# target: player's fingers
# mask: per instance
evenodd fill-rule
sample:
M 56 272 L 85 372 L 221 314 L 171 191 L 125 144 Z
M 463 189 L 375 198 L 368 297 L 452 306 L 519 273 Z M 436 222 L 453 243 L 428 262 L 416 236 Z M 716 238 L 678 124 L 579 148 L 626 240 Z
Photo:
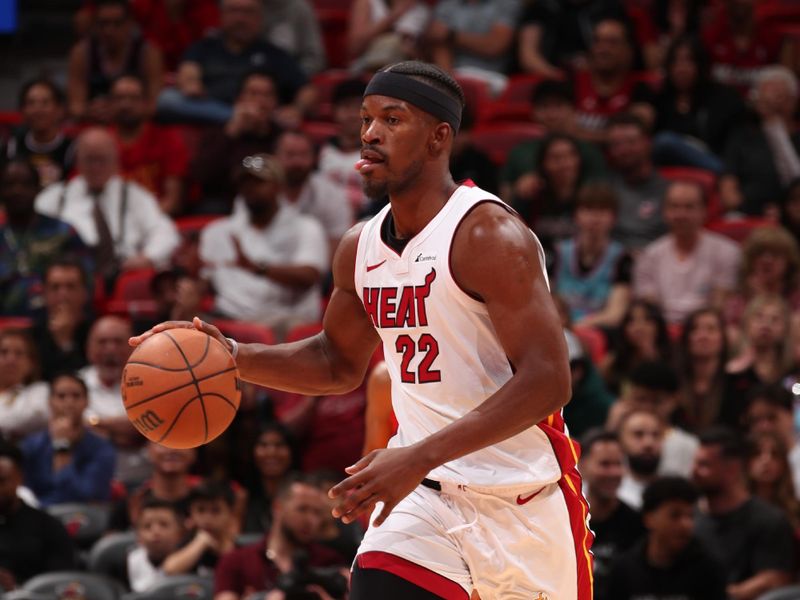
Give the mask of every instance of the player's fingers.
M 224 342 L 225 338 L 219 329 L 215 326 L 202 320 L 198 317 L 194 317 L 192 323 L 195 328 L 203 332 L 212 337 Z M 227 343 L 224 344 L 227 346 Z
M 355 521 L 362 513 L 371 514 L 376 504 L 381 499 L 375 494 L 370 494 L 356 505 L 348 512 L 342 515 L 341 519 L 343 523 L 348 524 Z
M 377 455 L 378 451 L 374 450 L 362 458 L 354 464 L 345 468 L 345 472 L 351 475 L 355 474 L 361 471 L 372 462 Z
M 140 335 L 129 338 L 129 345 L 134 346 L 134 347 L 139 345 L 154 334 L 170 329 L 181 328 L 192 328 L 194 327 L 193 323 L 186 321 L 167 321 L 158 324 L 149 330 Z
M 396 502 L 392 502 L 386 501 L 383 506 L 378 516 L 374 520 L 372 524 L 373 526 L 378 527 L 384 522 L 396 505 Z
M 332 512 L 335 517 L 342 517 L 347 515 L 364 503 L 370 500 L 378 501 L 372 485 L 368 484 L 357 488 L 350 493 L 334 508 Z
M 365 484 L 369 478 L 368 472 L 362 471 L 345 479 L 330 489 L 328 493 L 329 498 L 334 499 L 359 486 Z

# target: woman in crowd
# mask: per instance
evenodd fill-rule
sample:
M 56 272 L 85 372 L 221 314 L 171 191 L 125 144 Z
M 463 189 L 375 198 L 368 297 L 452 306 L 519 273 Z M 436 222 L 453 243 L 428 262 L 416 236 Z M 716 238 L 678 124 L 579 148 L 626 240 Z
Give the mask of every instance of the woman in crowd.
M 30 335 L 22 330 L 8 329 L 0 332 L 0 432 L 5 437 L 20 438 L 47 425 L 49 412 L 48 407 L 49 388 L 46 383 L 40 381 L 40 367 L 35 344 Z
M 699 432 L 718 421 L 728 389 L 729 382 L 726 370 L 728 349 L 725 333 L 725 324 L 721 314 L 714 309 L 706 308 L 692 312 L 685 322 L 679 343 L 677 355 L 678 369 L 681 382 L 681 401 L 680 418 L 681 424 L 691 431 Z
M 743 102 L 735 91 L 710 80 L 708 58 L 699 39 L 693 36 L 683 35 L 674 40 L 666 53 L 664 85 L 654 100 L 656 116 L 653 154 L 656 163 L 664 165 L 684 165 L 720 172 L 724 167 L 718 156 L 723 150 L 729 133 L 744 110 Z
M 518 179 L 514 186 L 512 204 L 526 221 L 533 227 L 545 247 L 550 247 L 554 242 L 571 236 L 574 232 L 573 218 L 578 190 L 584 182 L 584 167 L 577 142 L 571 137 L 560 134 L 553 134 L 543 140 L 538 160 L 534 172 L 524 175 Z
M 242 529 L 243 533 L 257 533 L 269 531 L 272 501 L 281 484 L 290 472 L 296 469 L 299 459 L 291 434 L 282 424 L 274 420 L 263 427 L 253 449 L 253 458 L 255 471 L 248 490 L 248 500 Z
M 607 358 L 601 369 L 609 389 L 619 395 L 621 383 L 635 366 L 646 361 L 669 361 L 671 357 L 671 347 L 665 320 L 658 307 L 644 300 L 633 300 L 621 322 L 614 350 Z
M 752 492 L 757 497 L 781 509 L 794 527 L 796 534 L 800 533 L 800 501 L 795 497 L 793 480 L 788 458 L 788 450 L 781 436 L 775 432 L 760 432 L 752 435 L 749 439 L 748 481 Z

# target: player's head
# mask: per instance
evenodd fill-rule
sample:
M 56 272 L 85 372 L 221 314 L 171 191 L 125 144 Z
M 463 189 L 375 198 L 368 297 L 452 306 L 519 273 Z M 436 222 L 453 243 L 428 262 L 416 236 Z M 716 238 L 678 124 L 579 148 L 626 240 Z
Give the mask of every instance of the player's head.
M 617 434 L 611 431 L 597 429 L 589 431 L 582 439 L 581 444 L 582 451 L 580 462 L 581 471 L 591 495 L 596 498 L 609 501 L 615 498 L 623 477 L 625 456 L 622 450 Z
M 170 554 L 177 549 L 184 534 L 184 521 L 185 517 L 174 502 L 156 498 L 147 498 L 141 505 L 136 524 L 136 529 L 138 542 L 145 550 L 151 562 L 159 564 Z
M 49 402 L 51 418 L 63 417 L 69 419 L 78 426 L 82 421 L 84 412 L 88 406 L 88 389 L 85 382 L 76 373 L 65 372 L 56 375 L 51 382 Z
M 23 483 L 23 456 L 21 451 L 12 443 L 0 438 L 0 514 L 9 514 L 18 503 L 17 492 L 17 488 Z
M 657 479 L 647 486 L 643 493 L 642 515 L 644 524 L 649 532 L 651 543 L 657 544 L 671 556 L 674 557 L 684 550 L 691 540 L 694 530 L 694 510 L 699 494 L 693 483 L 681 477 L 670 476 Z
M 432 186 L 441 185 L 442 176 L 449 171 L 449 158 L 455 135 L 458 131 L 465 102 L 463 90 L 452 77 L 436 66 L 418 61 L 407 61 L 391 65 L 376 73 L 367 86 L 361 108 L 362 123 L 361 128 L 362 154 L 361 173 L 366 194 L 372 198 L 401 193 L 418 183 L 425 172 Z
M 11 218 L 20 217 L 26 217 L 32 213 L 34 209 L 35 198 L 41 189 L 40 174 L 33 164 L 28 161 L 20 159 L 13 159 L 4 165 L 0 174 L 0 203 L 5 209 L 6 214 Z
M 273 522 L 285 540 L 294 545 L 305 545 L 318 539 L 327 507 L 323 494 L 312 479 L 303 475 L 293 475 L 284 482 L 279 489 L 273 502 Z
M 189 497 L 189 516 L 194 526 L 211 534 L 216 537 L 222 537 L 230 530 L 234 516 L 235 496 L 230 484 L 211 481 L 205 481 L 191 490 Z

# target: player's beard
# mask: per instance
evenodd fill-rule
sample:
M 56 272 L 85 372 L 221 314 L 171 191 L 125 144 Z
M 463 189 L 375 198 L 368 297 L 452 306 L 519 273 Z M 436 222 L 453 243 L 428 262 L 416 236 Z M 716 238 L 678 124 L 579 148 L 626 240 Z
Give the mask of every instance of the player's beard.
M 362 186 L 366 196 L 372 199 L 377 199 L 402 193 L 414 185 L 423 169 L 424 161 L 420 160 L 415 160 L 409 166 L 403 174 L 396 181 L 392 182 L 387 179 L 379 180 L 375 180 L 374 178 L 364 177 L 362 181 Z M 388 159 L 383 164 L 385 169 L 388 165 Z

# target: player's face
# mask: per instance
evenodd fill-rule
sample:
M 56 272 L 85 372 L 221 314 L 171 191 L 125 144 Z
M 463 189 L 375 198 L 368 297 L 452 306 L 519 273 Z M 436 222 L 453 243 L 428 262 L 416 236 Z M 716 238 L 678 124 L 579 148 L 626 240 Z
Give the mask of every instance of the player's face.
M 6 386 L 11 386 L 21 384 L 32 375 L 34 364 L 25 340 L 17 335 L 7 335 L 0 340 L 0 378 Z
M 418 109 L 403 101 L 385 96 L 371 95 L 364 98 L 361 108 L 361 126 L 362 158 L 368 161 L 359 171 L 363 178 L 363 185 L 366 195 L 372 198 L 379 198 L 389 194 L 399 193 L 411 186 L 421 173 L 427 156 L 427 141 L 431 131 L 432 119 Z
M 230 506 L 220 499 L 214 500 L 201 500 L 193 502 L 190 508 L 190 516 L 192 521 L 196 527 L 213 535 L 221 536 L 230 529 L 232 518 L 232 511 Z
M 624 455 L 620 446 L 616 441 L 596 442 L 592 447 L 591 454 L 582 462 L 581 471 L 589 487 L 594 495 L 604 499 L 610 499 L 615 497 L 624 473 Z
M 25 122 L 32 131 L 45 131 L 57 126 L 63 117 L 63 111 L 61 106 L 57 102 L 52 91 L 47 86 L 41 85 L 33 85 L 23 99 L 22 111 Z
M 16 502 L 16 493 L 17 489 L 22 483 L 22 476 L 20 471 L 10 458 L 2 457 L 0 459 L 0 513 L 7 514 Z
M 659 543 L 665 546 L 673 555 L 682 551 L 691 540 L 694 529 L 694 506 L 682 500 L 670 500 L 662 504 L 656 509 L 644 515 L 644 523 L 648 530 L 655 536 Z
M 4 169 L 0 181 L 0 200 L 5 208 L 7 213 L 15 215 L 29 214 L 33 210 L 34 202 L 39 190 L 30 170 L 20 163 L 12 163 Z
M 307 544 L 318 539 L 322 525 L 324 521 L 325 502 L 321 491 L 312 486 L 297 483 L 293 486 L 291 494 L 279 505 L 279 519 L 283 532 L 291 541 L 301 544 Z
M 80 422 L 83 414 L 88 405 L 88 399 L 82 386 L 76 381 L 70 377 L 59 377 L 54 380 L 51 386 L 50 401 L 50 409 L 52 417 L 66 417 L 76 422 Z
M 174 511 L 164 508 L 150 508 L 142 511 L 137 526 L 137 533 L 139 542 L 146 550 L 149 558 L 160 560 L 164 558 L 176 549 L 180 542 L 183 529 Z
M 254 448 L 254 460 L 259 471 L 264 477 L 275 478 L 283 476 L 289 470 L 291 463 L 291 451 L 289 446 L 286 441 L 280 433 L 275 431 L 269 431 L 262 434 L 258 439 Z

